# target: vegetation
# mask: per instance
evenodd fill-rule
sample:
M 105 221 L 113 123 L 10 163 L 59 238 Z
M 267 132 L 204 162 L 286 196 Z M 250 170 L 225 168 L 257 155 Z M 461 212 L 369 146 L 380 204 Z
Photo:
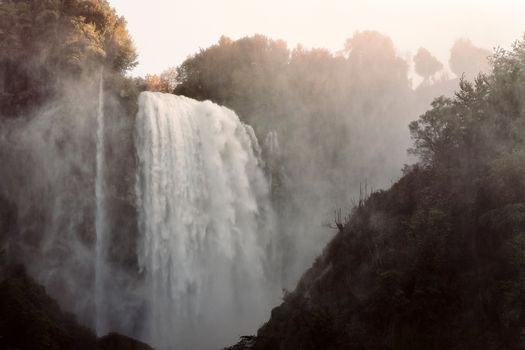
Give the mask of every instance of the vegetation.
M 451 54 L 449 64 L 452 71 L 456 76 L 460 77 L 464 75 L 468 79 L 474 79 L 479 72 L 488 72 L 490 68 L 488 63 L 488 59 L 491 54 L 492 53 L 488 50 L 474 46 L 469 39 L 458 39 L 451 49 Z
M 443 68 L 442 63 L 435 57 L 425 48 L 419 48 L 418 52 L 414 57 L 415 70 L 417 74 L 424 78 L 424 81 L 428 83 L 431 78 L 439 71 Z
M 117 15 L 106 0 L 52 0 L 40 1 L 18 0 L 5 0 L 0 5 L 0 115 L 5 116 L 19 115 L 49 98 L 59 89 L 61 80 L 103 67 L 109 72 L 123 73 L 135 65 L 137 56 L 131 39 L 127 31 L 125 19 Z
M 375 192 L 361 205 L 355 208 L 351 217 L 308 272 L 302 278 L 295 291 L 287 295 L 283 304 L 272 311 L 271 320 L 259 330 L 257 337 L 244 339 L 234 349 L 521 349 L 525 346 L 525 220 L 525 141 L 523 132 L 525 116 L 525 39 L 516 43 L 511 51 L 498 50 L 492 60 L 493 74 L 481 75 L 473 82 L 462 81 L 454 98 L 436 98 L 431 109 L 409 126 L 415 144 L 412 152 L 420 157 L 419 164 L 405 169 L 405 175 L 390 190 Z
M 175 89 L 175 93 L 198 99 L 208 99 L 231 108 L 264 136 L 269 128 L 284 128 L 293 125 L 298 128 L 318 126 L 322 129 L 336 120 L 343 118 L 342 104 L 352 104 L 357 110 L 364 103 L 365 93 L 358 93 L 363 89 L 379 93 L 375 97 L 380 99 L 393 92 L 400 90 L 399 94 L 407 93 L 409 86 L 406 63 L 397 57 L 394 46 L 390 38 L 376 32 L 360 32 L 348 40 L 341 54 L 333 54 L 323 49 L 306 50 L 300 46 L 290 51 L 284 41 L 268 39 L 260 34 L 235 41 L 223 36 L 217 44 L 206 49 L 187 59 L 177 70 L 177 79 L 179 83 Z

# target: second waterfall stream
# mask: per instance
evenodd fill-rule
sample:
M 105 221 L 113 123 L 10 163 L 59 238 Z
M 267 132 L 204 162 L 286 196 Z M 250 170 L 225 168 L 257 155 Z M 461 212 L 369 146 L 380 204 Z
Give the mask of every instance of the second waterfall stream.
M 244 125 L 233 111 L 215 104 L 167 94 L 144 92 L 139 96 L 139 108 L 136 124 L 136 145 L 138 160 L 136 188 L 140 238 L 138 251 L 139 265 L 144 277 L 145 319 L 146 328 L 143 338 L 159 350 L 216 348 L 238 336 L 253 333 L 268 315 L 277 289 L 266 278 L 271 262 L 267 256 L 274 239 L 273 216 L 269 199 L 269 187 L 262 170 L 259 147 L 251 127 Z

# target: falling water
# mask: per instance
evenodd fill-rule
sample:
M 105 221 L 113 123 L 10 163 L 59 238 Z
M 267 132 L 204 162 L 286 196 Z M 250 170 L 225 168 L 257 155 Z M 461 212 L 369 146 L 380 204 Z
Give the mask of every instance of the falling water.
M 99 335 L 106 331 L 104 312 L 104 298 L 105 282 L 106 278 L 105 274 L 106 242 L 106 234 L 105 185 L 104 177 L 105 167 L 104 136 L 104 108 L 103 71 L 100 75 L 98 102 L 97 123 L 96 144 L 96 174 L 95 185 L 96 207 L 96 222 L 95 226 L 96 230 L 95 257 L 95 303 L 96 333 Z
M 184 97 L 150 92 L 140 94 L 137 119 L 136 138 L 139 165 L 136 186 L 140 228 L 142 239 L 138 255 L 146 279 L 147 331 L 143 338 L 159 350 L 176 349 L 199 349 L 218 348 L 235 340 L 239 335 L 253 333 L 266 317 L 274 291 L 265 278 L 265 249 L 272 238 L 268 189 L 257 155 L 258 147 L 251 128 L 241 123 L 234 112 L 209 102 L 199 102 Z
M 272 187 L 273 178 L 273 174 L 277 169 L 280 165 L 280 148 L 278 140 L 277 131 L 269 131 L 264 140 L 264 146 L 266 153 L 266 160 L 268 168 L 269 168 L 268 175 L 270 187 Z

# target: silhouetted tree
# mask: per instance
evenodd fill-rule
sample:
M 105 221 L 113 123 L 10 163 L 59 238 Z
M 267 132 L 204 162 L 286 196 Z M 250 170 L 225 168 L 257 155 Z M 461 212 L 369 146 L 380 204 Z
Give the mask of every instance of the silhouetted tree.
M 488 72 L 490 70 L 490 66 L 488 60 L 491 54 L 492 53 L 488 50 L 474 46 L 470 40 L 466 39 L 458 39 L 451 49 L 451 53 L 449 62 L 451 70 L 458 77 L 465 75 L 465 79 L 472 80 L 480 73 Z
M 425 48 L 421 47 L 418 51 L 414 58 L 415 70 L 417 74 L 424 78 L 424 81 L 428 82 L 435 74 L 443 68 L 442 63 L 435 57 Z

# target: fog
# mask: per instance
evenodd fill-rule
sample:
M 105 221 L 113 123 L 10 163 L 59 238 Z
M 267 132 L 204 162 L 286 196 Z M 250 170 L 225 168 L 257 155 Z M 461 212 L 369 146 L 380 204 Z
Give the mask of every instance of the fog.
M 126 119 L 124 110 L 109 92 L 103 96 L 108 114 L 105 129 L 101 132 L 108 138 L 103 149 L 96 148 L 97 116 L 101 110 L 99 69 L 86 68 L 86 73 L 74 80 L 64 79 L 57 88 L 56 97 L 47 101 L 44 105 L 12 120 L 4 120 L 0 129 L 0 158 L 2 162 L 2 181 L 0 185 L 0 195 L 16 205 L 17 217 L 17 232 L 8 240 L 7 256 L 12 262 L 25 265 L 28 271 L 37 281 L 45 286 L 48 293 L 59 300 L 62 307 L 76 315 L 83 324 L 95 328 L 97 319 L 105 318 L 105 333 L 108 329 L 128 333 L 136 321 L 135 312 L 140 305 L 134 295 L 137 289 L 130 290 L 130 285 L 138 285 L 140 281 L 134 268 L 136 231 L 132 186 L 134 177 L 129 169 L 134 159 L 128 136 L 132 127 L 133 118 Z M 99 260 L 98 233 L 101 225 L 109 232 L 103 259 Z M 107 200 L 103 209 L 107 219 L 100 224 L 98 202 L 102 189 Z M 110 164 L 109 169 L 98 169 L 97 157 L 101 152 L 105 153 Z M 102 178 L 110 178 L 101 190 L 96 190 L 95 181 L 100 182 Z M 103 278 L 104 292 L 95 291 L 101 274 Z

